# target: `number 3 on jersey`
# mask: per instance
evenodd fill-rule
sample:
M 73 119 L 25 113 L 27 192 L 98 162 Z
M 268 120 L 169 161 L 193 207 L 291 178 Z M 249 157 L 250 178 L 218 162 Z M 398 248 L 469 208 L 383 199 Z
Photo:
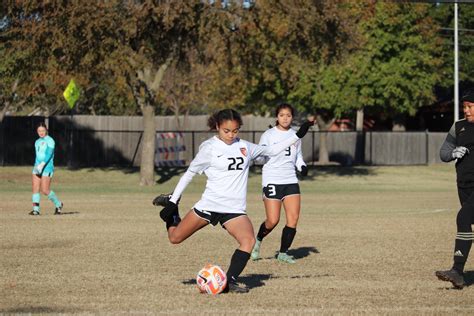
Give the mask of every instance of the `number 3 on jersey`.
M 228 167 L 228 170 L 243 170 L 242 165 L 244 163 L 244 159 L 241 157 L 239 157 L 235 158 L 226 158 L 231 161 Z

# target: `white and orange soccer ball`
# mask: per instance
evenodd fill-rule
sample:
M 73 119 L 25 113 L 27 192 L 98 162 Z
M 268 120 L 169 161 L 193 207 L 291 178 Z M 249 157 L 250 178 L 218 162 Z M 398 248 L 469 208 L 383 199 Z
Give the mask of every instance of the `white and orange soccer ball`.
M 227 278 L 226 274 L 219 266 L 212 264 L 208 264 L 200 270 L 197 275 L 196 280 L 198 288 L 202 293 L 207 293 L 213 295 L 218 294 L 222 292 L 226 286 L 227 282 Z

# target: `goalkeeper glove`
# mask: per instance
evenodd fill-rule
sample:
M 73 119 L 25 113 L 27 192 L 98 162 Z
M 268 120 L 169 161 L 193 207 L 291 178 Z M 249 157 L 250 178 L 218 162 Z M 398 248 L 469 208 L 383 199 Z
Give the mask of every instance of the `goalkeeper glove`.
M 456 159 L 460 159 L 461 158 L 467 154 L 469 154 L 469 149 L 465 147 L 461 146 L 457 147 L 452 151 L 452 158 Z

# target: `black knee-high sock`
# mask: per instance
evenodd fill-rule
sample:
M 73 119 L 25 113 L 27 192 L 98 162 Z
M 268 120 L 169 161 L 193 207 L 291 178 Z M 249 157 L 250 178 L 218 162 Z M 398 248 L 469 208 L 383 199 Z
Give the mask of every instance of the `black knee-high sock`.
M 250 253 L 242 251 L 238 249 L 236 249 L 231 259 L 230 265 L 227 272 L 227 276 L 228 280 L 233 280 L 235 281 L 244 269 L 250 257 Z
M 468 257 L 474 238 L 471 225 L 472 219 L 472 215 L 470 215 L 474 213 L 474 206 L 470 204 L 465 203 L 458 213 L 456 221 L 457 223 L 457 233 L 455 242 L 455 246 L 453 258 L 454 263 L 453 268 L 459 272 L 463 274 L 464 267 Z
M 257 239 L 261 241 L 262 241 L 264 237 L 268 235 L 273 229 L 273 228 L 270 229 L 266 228 L 265 224 L 265 220 L 260 226 L 257 236 Z
M 458 238 L 463 238 L 465 237 L 460 237 L 458 233 L 455 242 L 455 251 L 453 257 L 454 265 L 453 263 L 453 268 L 458 271 L 458 272 L 463 273 L 463 272 L 467 257 L 468 257 L 472 243 L 472 240 L 463 240 Z M 472 234 L 471 237 L 469 238 L 472 238 Z
M 166 230 L 167 230 L 171 227 L 176 227 L 180 223 L 181 219 L 178 212 L 176 212 L 176 213 L 169 217 L 166 221 Z
M 282 252 L 286 253 L 291 245 L 294 239 L 296 232 L 296 228 L 293 228 L 286 226 L 283 229 L 281 239 L 281 243 L 280 252 Z

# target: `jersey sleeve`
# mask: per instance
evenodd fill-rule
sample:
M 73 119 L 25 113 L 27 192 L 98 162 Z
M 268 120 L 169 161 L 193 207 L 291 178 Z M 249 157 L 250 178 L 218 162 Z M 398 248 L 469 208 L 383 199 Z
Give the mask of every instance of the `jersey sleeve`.
M 301 140 L 295 144 L 296 146 L 296 161 L 295 165 L 298 171 L 301 171 L 302 166 L 306 166 L 306 165 L 303 159 L 302 151 Z
M 196 174 L 201 174 L 210 166 L 212 155 L 212 148 L 210 143 L 206 142 L 201 144 L 198 152 L 185 173 L 180 179 L 177 185 L 173 191 L 170 201 L 176 204 L 178 200 L 188 185 Z
M 269 145 L 268 132 L 269 131 L 265 132 L 264 132 L 261 137 L 258 145 L 263 146 L 267 146 Z M 256 158 L 255 158 L 254 162 L 258 164 L 265 164 L 269 158 L 262 155 Z
M 250 158 L 255 159 L 260 156 L 274 156 L 278 154 L 299 140 L 298 135 L 297 137 L 295 133 L 286 139 L 278 143 L 267 146 L 259 145 L 253 143 L 247 142 L 249 150 Z
M 179 199 L 187 186 L 191 181 L 196 174 L 188 169 L 185 173 L 180 179 L 177 185 L 173 191 L 173 193 L 170 199 L 170 201 L 176 204 Z
M 199 150 L 195 157 L 190 164 L 189 168 L 187 169 L 193 172 L 199 174 L 201 174 L 210 166 L 212 158 L 212 147 L 210 143 L 209 142 L 205 142 L 200 145 Z
M 445 140 L 442 145 L 440 149 L 440 159 L 444 162 L 449 162 L 453 160 L 452 153 L 456 146 L 456 138 L 455 127 L 455 123 L 454 123 L 448 133 Z

